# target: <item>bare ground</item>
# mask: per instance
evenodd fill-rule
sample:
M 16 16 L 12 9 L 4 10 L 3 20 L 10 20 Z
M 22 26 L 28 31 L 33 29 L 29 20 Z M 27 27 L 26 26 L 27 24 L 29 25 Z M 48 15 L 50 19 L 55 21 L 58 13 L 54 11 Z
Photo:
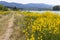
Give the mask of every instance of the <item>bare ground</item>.
M 12 34 L 13 30 L 12 28 L 14 24 L 13 25 L 14 19 L 14 14 L 12 14 L 12 16 L 8 21 L 7 19 L 8 23 L 7 21 L 8 25 L 7 23 L 7 28 L 5 32 L 0 38 L 0 40 L 9 40 L 10 35 Z M 5 18 L 4 17 L 4 19 L 5 19 Z
M 23 39 L 24 37 L 23 33 L 22 33 L 21 29 L 23 25 L 21 23 L 20 26 L 16 26 L 14 22 L 15 22 L 15 19 L 18 20 L 22 23 L 25 20 L 23 19 L 24 18 L 24 15 L 19 14 L 19 15 L 17 14 L 15 15 L 16 12 L 11 12 L 10 15 L 6 16 L 6 17 L 1 19 L 0 22 L 6 23 L 5 24 L 3 24 L 3 27 L 6 27 L 4 28 L 5 31 L 4 32 L 3 35 L 0 35 L 0 40 L 25 40 L 25 39 Z M 11 38 L 11 35 L 13 38 Z M 17 17 L 17 19 L 15 17 Z M 1 21 L 2 19 L 3 21 Z M 9 17 L 9 16 L 11 16 Z M 4 21 L 4 20 L 6 20 Z M 19 19 L 20 19 L 20 20 Z M 2 24 L 1 25 L 2 25 Z

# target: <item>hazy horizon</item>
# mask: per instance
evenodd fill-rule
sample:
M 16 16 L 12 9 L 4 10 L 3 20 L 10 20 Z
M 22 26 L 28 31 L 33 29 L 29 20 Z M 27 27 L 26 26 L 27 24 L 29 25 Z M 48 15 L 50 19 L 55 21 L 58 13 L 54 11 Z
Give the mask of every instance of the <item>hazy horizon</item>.
M 11 2 L 18 3 L 26 4 L 31 3 L 42 3 L 52 5 L 60 5 L 60 0 L 0 0 L 1 1 Z

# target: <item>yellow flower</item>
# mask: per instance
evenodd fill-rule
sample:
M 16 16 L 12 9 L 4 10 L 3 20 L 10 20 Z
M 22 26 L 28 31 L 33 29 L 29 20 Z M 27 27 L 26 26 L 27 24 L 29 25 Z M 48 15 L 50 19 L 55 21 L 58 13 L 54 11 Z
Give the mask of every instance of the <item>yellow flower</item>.
M 33 35 L 32 33 L 30 40 L 35 40 L 34 36 Z
M 26 39 L 29 40 L 29 38 Z
M 27 30 L 23 30 L 24 34 L 26 31 Z

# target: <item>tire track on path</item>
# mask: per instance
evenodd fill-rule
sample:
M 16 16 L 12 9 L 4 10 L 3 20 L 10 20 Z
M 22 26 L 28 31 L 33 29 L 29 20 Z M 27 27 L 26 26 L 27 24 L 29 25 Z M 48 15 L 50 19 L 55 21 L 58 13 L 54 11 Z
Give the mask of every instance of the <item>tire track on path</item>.
M 13 31 L 12 27 L 14 26 L 14 12 L 12 12 L 12 16 L 9 20 L 8 25 L 8 29 L 7 27 L 5 34 L 4 32 L 3 36 L 1 40 L 9 40 L 10 37 Z

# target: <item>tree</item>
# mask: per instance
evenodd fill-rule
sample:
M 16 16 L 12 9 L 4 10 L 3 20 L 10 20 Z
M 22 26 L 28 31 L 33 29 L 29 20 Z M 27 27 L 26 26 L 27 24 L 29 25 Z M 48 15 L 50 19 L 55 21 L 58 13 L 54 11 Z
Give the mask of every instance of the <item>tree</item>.
M 55 11 L 60 11 L 60 6 L 54 6 L 53 9 Z
M 7 11 L 8 9 L 8 8 L 2 5 L 0 5 L 0 11 Z
M 0 5 L 0 10 L 4 9 L 3 8 L 3 5 Z
M 13 7 L 13 11 L 14 9 L 15 11 L 20 9 L 16 8 L 18 7 Z

